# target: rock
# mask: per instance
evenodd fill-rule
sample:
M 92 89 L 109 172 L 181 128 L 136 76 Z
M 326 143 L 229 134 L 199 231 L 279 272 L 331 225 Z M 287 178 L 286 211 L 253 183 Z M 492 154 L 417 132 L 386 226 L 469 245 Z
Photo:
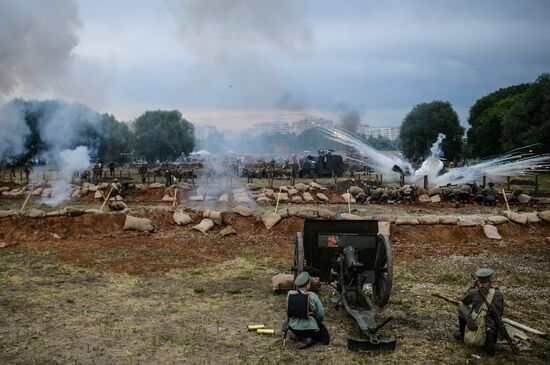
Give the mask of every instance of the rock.
M 261 197 L 256 200 L 256 201 L 258 204 L 265 205 L 270 203 L 270 199 L 266 197 Z
M 325 194 L 321 193 L 317 193 L 316 196 L 319 200 L 327 202 L 328 200 L 329 202 L 329 199 Z
M 398 217 L 395 222 L 396 225 L 417 225 L 419 224 L 419 220 L 415 217 Z
M 349 188 L 349 192 L 353 195 L 357 195 L 363 192 L 364 192 L 363 189 L 357 186 L 352 186 Z
M 302 203 L 303 201 L 302 197 L 297 195 L 293 196 L 292 195 L 291 201 L 294 203 Z
M 14 216 L 18 216 L 20 215 L 19 211 L 15 210 L 0 210 L 0 218 L 4 218 Z
M 377 221 L 382 222 L 388 222 L 393 223 L 395 222 L 397 218 L 395 216 L 381 215 L 380 215 L 375 217 Z
M 391 223 L 389 222 L 378 222 L 378 233 L 388 235 L 386 236 L 390 237 L 391 229 Z
M 486 237 L 490 239 L 497 240 L 501 240 L 502 238 L 499 233 L 497 227 L 493 225 L 483 225 L 483 231 Z
M 236 235 L 237 233 L 235 229 L 231 226 L 227 226 L 227 227 L 221 230 L 220 233 L 223 237 L 230 235 Z
M 208 218 L 204 218 L 198 225 L 193 226 L 193 229 L 199 231 L 203 233 L 206 233 L 215 226 L 215 224 L 213 220 Z
M 309 192 L 304 192 L 302 195 L 304 201 L 307 202 L 313 202 L 314 200 L 312 196 Z
M 229 195 L 226 193 L 225 193 L 221 195 L 218 199 L 219 202 L 223 202 L 224 203 L 229 202 Z
M 342 220 L 363 220 L 363 218 L 357 215 L 348 213 L 341 213 L 340 216 Z
M 86 214 L 102 214 L 102 212 L 98 209 L 87 209 L 83 212 Z
M 441 201 L 440 195 L 435 195 L 431 196 L 430 201 L 431 199 L 431 203 L 440 203 Z
M 299 210 L 296 215 L 299 217 L 306 219 L 314 219 L 318 218 L 318 213 L 317 209 L 307 208 L 303 208 Z
M 165 186 L 165 184 L 160 183 L 156 182 L 155 183 L 151 183 L 149 186 L 149 189 L 155 189 L 164 188 Z
M 262 192 L 268 197 L 273 197 L 274 195 L 274 190 L 270 189 L 266 189 Z
M 101 191 L 97 190 L 94 194 L 94 199 L 104 199 L 103 193 Z
M 253 212 L 253 210 L 252 209 L 241 205 L 238 205 L 233 208 L 233 212 L 234 212 L 242 216 L 247 217 L 252 216 Z
M 180 226 L 189 224 L 193 222 L 191 217 L 180 209 L 179 209 L 175 211 L 173 215 L 173 219 L 176 224 Z
M 218 211 L 210 210 L 206 210 L 205 212 L 204 210 L 203 217 L 205 218 L 209 218 L 215 223 L 218 225 L 221 225 L 223 220 L 222 213 Z
M 456 225 L 458 222 L 458 218 L 453 216 L 442 216 L 439 218 L 439 222 L 440 224 L 451 225 Z
M 430 197 L 435 195 L 439 195 L 443 193 L 441 189 L 439 188 L 433 188 L 428 190 L 427 195 L 431 196 Z
M 478 225 L 473 221 L 468 219 L 463 218 L 459 218 L 459 220 L 457 224 L 459 226 L 470 227 Z
M 439 216 L 431 215 L 425 215 L 427 216 L 422 216 L 418 217 L 418 220 L 419 224 L 428 225 L 440 224 L 439 223 Z
M 312 182 L 308 185 L 310 185 L 310 189 L 313 190 L 320 190 L 324 188 L 320 185 L 314 182 Z
M 162 201 L 173 202 L 174 200 L 175 199 L 171 196 L 167 194 L 163 196 Z
M 198 195 L 192 196 L 188 199 L 191 201 L 204 201 L 204 195 L 200 194 L 202 195 Z
M 41 218 L 46 216 L 46 212 L 42 210 L 34 208 L 30 208 L 32 209 L 29 209 L 28 214 L 27 212 L 28 217 L 33 218 Z
M 540 216 L 542 220 L 547 221 L 545 222 L 550 222 L 550 210 L 546 210 L 548 211 L 543 211 L 539 213 Z
M 487 223 L 489 223 L 495 225 L 506 223 L 510 222 L 508 221 L 510 220 L 506 217 L 496 215 L 498 216 L 490 216 L 486 218 Z
M 261 217 L 261 219 L 267 229 L 271 229 L 274 226 L 281 220 L 281 216 L 273 212 L 267 211 Z
M 128 230 L 133 230 L 141 232 L 151 232 L 155 229 L 150 219 L 144 218 L 135 217 L 130 215 L 126 215 L 125 223 L 123 229 L 123 230 L 127 231 Z
M 290 196 L 298 194 L 300 192 L 296 189 L 292 189 L 294 188 L 288 190 L 288 195 Z
M 421 203 L 430 203 L 431 201 L 431 200 L 430 196 L 426 194 L 423 194 L 418 196 L 418 201 Z
M 113 211 L 122 211 L 128 208 L 126 204 L 122 201 L 110 201 L 108 204 L 110 210 Z
M 303 183 L 298 183 L 294 185 L 294 189 L 295 189 L 301 192 L 305 192 L 309 188 L 308 185 L 307 185 Z
M 328 209 L 322 208 L 318 208 L 317 211 L 320 218 L 325 219 L 330 219 L 332 220 L 336 218 L 336 213 Z
M 509 211 L 505 211 L 503 214 L 511 221 L 519 224 L 526 225 L 528 222 L 528 217 L 525 215 L 514 212 Z
M 531 196 L 522 193 L 517 196 L 518 201 L 523 204 L 529 203 L 531 199 Z

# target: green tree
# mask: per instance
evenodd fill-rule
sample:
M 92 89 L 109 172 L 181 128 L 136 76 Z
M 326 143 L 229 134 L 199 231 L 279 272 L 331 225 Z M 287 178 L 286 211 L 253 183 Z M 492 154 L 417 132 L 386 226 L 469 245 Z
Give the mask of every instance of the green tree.
M 100 152 L 100 158 L 106 162 L 111 161 L 124 162 L 128 161 L 128 156 L 132 153 L 134 145 L 133 141 L 134 136 L 129 127 L 128 124 L 117 121 L 113 115 L 105 114 L 102 116 L 102 120 L 105 137 L 102 148 Z
M 460 126 L 458 116 L 449 102 L 439 101 L 435 101 L 428 103 L 424 103 L 414 106 L 412 110 L 406 115 L 401 125 L 400 136 L 402 151 L 406 157 L 413 160 L 426 157 L 432 144 L 436 141 L 439 133 L 443 133 L 446 137 L 443 142 L 441 147 L 445 158 L 452 160 L 457 160 L 460 156 L 462 145 L 462 137 L 464 133 L 464 128 Z
M 158 111 L 147 111 L 136 119 L 134 124 L 136 147 L 136 152 L 144 156 L 148 161 L 173 159 L 179 156 L 183 153 L 187 155 L 193 150 L 195 141 L 194 138 L 194 126 L 182 117 L 180 112 L 176 110 L 170 111 Z

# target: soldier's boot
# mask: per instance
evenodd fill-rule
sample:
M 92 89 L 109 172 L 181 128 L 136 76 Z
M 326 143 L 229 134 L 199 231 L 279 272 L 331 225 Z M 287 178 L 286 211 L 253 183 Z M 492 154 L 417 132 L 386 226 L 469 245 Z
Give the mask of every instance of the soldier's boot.
M 464 336 L 466 324 L 466 320 L 464 320 L 460 315 L 459 317 L 459 329 L 454 332 L 454 336 L 455 340 L 462 342 L 464 341 Z
M 497 331 L 491 328 L 487 328 L 486 337 L 486 351 L 489 356 L 491 356 L 495 355 L 496 349 L 496 344 L 498 336 L 498 335 Z
M 316 344 L 317 341 L 312 338 L 307 338 L 303 340 L 303 345 L 300 346 L 299 349 L 305 349 L 310 347 Z

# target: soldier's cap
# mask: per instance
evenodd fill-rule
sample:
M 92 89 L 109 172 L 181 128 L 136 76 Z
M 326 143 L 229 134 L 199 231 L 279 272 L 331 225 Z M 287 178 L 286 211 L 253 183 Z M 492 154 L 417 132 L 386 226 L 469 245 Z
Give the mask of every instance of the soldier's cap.
M 489 268 L 481 268 L 475 272 L 475 276 L 478 278 L 480 283 L 484 283 L 490 281 L 491 278 L 493 274 L 493 270 Z
M 294 282 L 297 287 L 303 287 L 309 282 L 310 278 L 310 276 L 308 272 L 301 272 L 296 278 Z

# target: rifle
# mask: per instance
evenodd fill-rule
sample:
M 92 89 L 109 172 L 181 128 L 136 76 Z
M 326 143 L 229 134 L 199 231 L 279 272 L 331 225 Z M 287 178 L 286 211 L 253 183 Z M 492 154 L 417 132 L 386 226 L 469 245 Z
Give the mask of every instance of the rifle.
M 479 293 L 483 299 L 488 309 L 494 313 L 493 317 L 496 320 L 498 328 L 500 332 L 506 339 L 513 353 L 517 355 L 519 354 L 519 350 L 513 343 L 512 339 L 507 331 L 503 322 L 501 316 L 498 312 L 493 309 L 493 302 L 489 303 L 486 297 L 481 288 L 479 280 L 473 272 L 471 275 L 474 280 L 474 285 L 478 290 Z
M 460 303 L 460 301 L 447 297 L 439 293 L 432 293 L 433 296 L 443 299 L 448 302 L 454 304 L 459 305 Z

